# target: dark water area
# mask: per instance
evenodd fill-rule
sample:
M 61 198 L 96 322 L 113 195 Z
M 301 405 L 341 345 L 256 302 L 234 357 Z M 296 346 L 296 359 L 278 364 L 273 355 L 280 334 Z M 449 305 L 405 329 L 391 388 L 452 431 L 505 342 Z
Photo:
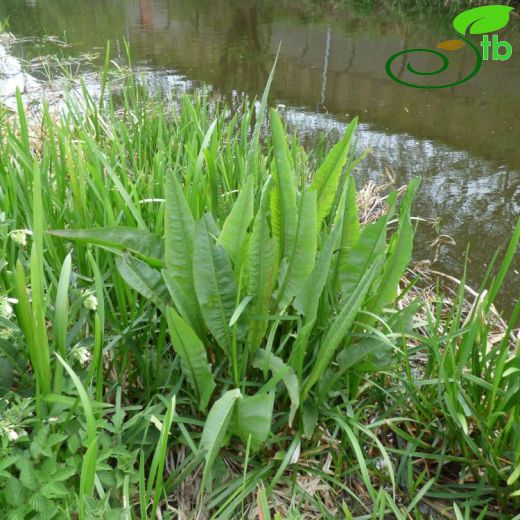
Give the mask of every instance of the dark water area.
M 421 47 L 434 49 L 440 41 L 456 38 L 449 16 L 413 17 L 401 13 L 363 8 L 339 1 L 199 0 L 0 0 L 0 20 L 9 19 L 9 30 L 18 37 L 51 35 L 66 39 L 71 46 L 58 52 L 77 56 L 98 51 L 101 65 L 104 45 L 110 39 L 114 59 L 124 61 L 124 39 L 130 43 L 133 61 L 166 92 L 204 83 L 225 97 L 245 93 L 254 97 L 262 92 L 281 41 L 280 59 L 271 93 L 271 103 L 283 105 L 283 114 L 310 147 L 322 131 L 335 140 L 353 117 L 359 116 L 358 150 L 373 149 L 358 170 L 359 185 L 369 179 L 380 182 L 390 173 L 400 186 L 419 174 L 423 180 L 414 210 L 415 215 L 437 221 L 437 231 L 451 238 L 444 239 L 433 267 L 460 277 L 469 243 L 469 282 L 477 287 L 494 253 L 506 245 L 520 212 L 520 18 L 513 16 L 507 27 L 500 31 L 500 38 L 511 43 L 514 53 L 509 61 L 485 61 L 477 76 L 462 85 L 444 89 L 415 89 L 396 84 L 384 73 L 387 57 L 403 49 Z M 463 78 L 474 66 L 474 53 L 467 47 L 449 54 L 448 81 Z M 434 259 L 436 249 L 431 243 L 438 234 L 431 225 L 419 224 L 415 259 Z M 500 306 L 507 311 L 517 301 L 520 288 L 520 262 L 517 258 L 500 298 Z M 59 51 L 51 41 L 44 40 L 38 45 L 21 43 L 14 51 L 25 60 Z M 433 70 L 439 66 L 434 55 L 413 61 L 420 70 Z

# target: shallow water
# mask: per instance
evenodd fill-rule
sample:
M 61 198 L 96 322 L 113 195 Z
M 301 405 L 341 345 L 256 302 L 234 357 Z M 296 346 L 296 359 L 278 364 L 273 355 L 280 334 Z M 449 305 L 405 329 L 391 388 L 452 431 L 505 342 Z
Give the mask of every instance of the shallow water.
M 123 37 L 130 42 L 133 61 L 151 73 L 153 79 L 165 89 L 185 88 L 190 85 L 204 83 L 227 96 L 243 92 L 253 95 L 261 93 L 281 41 L 280 61 L 272 89 L 272 102 L 285 105 L 286 117 L 310 145 L 322 129 L 337 137 L 354 115 L 361 119 L 358 148 L 372 147 L 372 152 L 359 169 L 360 183 L 368 178 L 381 181 L 390 171 L 399 185 L 420 174 L 423 180 L 414 213 L 425 218 L 438 219 L 440 232 L 452 238 L 441 245 L 435 268 L 460 276 L 468 242 L 470 282 L 478 284 L 494 252 L 507 242 L 520 211 L 520 19 L 513 19 L 499 35 L 513 45 L 513 57 L 507 62 L 485 62 L 475 78 L 457 87 L 442 89 L 414 89 L 395 84 L 385 74 L 385 62 L 391 54 L 405 48 L 419 47 L 434 48 L 438 42 L 454 38 L 449 17 L 418 19 L 396 13 L 375 13 L 367 9 L 333 7 L 341 2 L 240 0 L 1 0 L 0 19 L 8 18 L 11 31 L 18 36 L 63 36 L 72 46 L 65 50 L 50 39 L 15 47 L 16 54 L 26 59 L 57 52 L 74 55 L 101 51 L 107 40 L 111 39 L 115 59 L 124 59 Z M 449 54 L 451 79 L 463 78 L 473 66 L 474 57 L 468 47 Z M 416 259 L 434 258 L 436 249 L 429 243 L 437 236 L 432 227 L 420 224 L 417 242 Z M 518 297 L 520 277 L 513 271 L 501 296 L 501 306 L 509 310 Z M 431 70 L 438 66 L 434 56 L 414 62 L 418 68 Z

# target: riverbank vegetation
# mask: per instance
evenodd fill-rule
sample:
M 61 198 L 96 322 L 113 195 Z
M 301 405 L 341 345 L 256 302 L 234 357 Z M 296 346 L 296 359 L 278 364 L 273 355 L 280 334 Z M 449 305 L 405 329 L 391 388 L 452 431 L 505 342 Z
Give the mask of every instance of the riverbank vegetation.
M 420 181 L 384 193 L 356 186 L 355 173 L 364 163 L 355 146 L 356 120 L 332 149 L 304 150 L 296 138 L 287 134 L 278 112 L 267 109 L 266 96 L 256 105 L 245 102 L 237 112 L 199 92 L 175 101 L 152 95 L 131 76 L 120 89 L 112 90 L 104 72 L 100 97 L 93 98 L 85 87 L 79 96 L 65 98 L 61 116 L 44 109 L 41 121 L 27 120 L 20 95 L 17 114 L 0 113 L 0 509 L 9 518 L 443 518 L 512 518 L 520 506 L 520 363 L 516 325 L 520 308 L 517 304 L 508 325 L 492 306 L 518 248 L 520 225 L 495 260 L 478 292 L 410 268 L 414 231 L 413 198 Z
M 401 14 L 412 14 L 426 16 L 437 14 L 446 14 L 453 15 L 465 10 L 486 5 L 509 5 L 513 6 L 519 2 L 515 0 L 417 0 L 346 0 L 347 2 L 364 9 L 381 9 L 390 12 L 397 12 Z

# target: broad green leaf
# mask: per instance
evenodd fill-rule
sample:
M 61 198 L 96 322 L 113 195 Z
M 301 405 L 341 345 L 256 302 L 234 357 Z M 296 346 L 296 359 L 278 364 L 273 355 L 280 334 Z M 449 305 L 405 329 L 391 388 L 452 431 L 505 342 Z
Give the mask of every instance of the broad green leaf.
M 332 260 L 333 254 L 336 248 L 339 234 L 337 226 L 335 226 L 327 239 L 325 245 L 319 254 L 313 270 L 304 283 L 303 289 L 296 298 L 293 305 L 296 310 L 306 318 L 306 323 L 316 318 L 319 302 L 328 278 L 330 275 L 330 267 Z
M 246 396 L 239 400 L 236 405 L 233 418 L 232 427 L 240 437 L 245 445 L 251 437 L 251 448 L 255 451 L 261 447 L 266 441 L 271 431 L 275 392 L 271 392 L 267 394 L 258 394 L 251 396 Z
M 151 267 L 146 263 L 129 255 L 122 257 L 116 257 L 116 266 L 119 273 L 125 282 L 132 288 L 159 307 L 165 304 L 166 290 L 164 282 L 159 271 Z
M 193 271 L 196 293 L 205 323 L 212 334 L 222 349 L 228 351 L 231 344 L 231 332 L 229 323 L 236 306 L 236 287 L 230 260 L 222 246 L 215 244 L 215 239 L 211 234 L 214 227 L 211 216 L 207 213 L 196 225 L 196 230 Z
M 362 232 L 358 241 L 352 248 L 346 258 L 342 257 L 337 258 L 342 261 L 338 266 L 338 275 L 341 292 L 343 298 L 348 298 L 370 266 L 379 255 L 384 252 L 386 240 L 386 231 L 388 220 L 392 215 L 395 198 L 395 192 L 389 200 L 389 204 L 390 208 L 386 214 L 373 223 L 366 225 Z
M 197 395 L 199 402 L 199 410 L 205 411 L 214 389 L 216 385 L 213 379 L 211 369 L 204 346 L 193 330 L 172 308 L 168 308 L 166 312 L 167 321 L 171 336 L 173 348 L 181 360 L 181 367 L 189 383 L 194 389 Z
M 286 307 L 299 292 L 303 289 L 305 281 L 314 268 L 317 245 L 316 191 L 303 190 L 299 202 L 297 227 L 292 249 L 289 256 L 284 258 L 280 269 L 279 286 L 277 294 L 277 302 L 280 308 Z
M 282 359 L 270 353 L 267 360 L 269 370 L 276 376 L 281 370 L 285 371 L 283 378 L 284 385 L 286 386 L 291 402 L 289 418 L 289 425 L 291 426 L 300 402 L 299 386 L 298 379 L 292 367 L 286 365 Z M 264 349 L 257 350 L 257 352 L 253 360 L 253 365 L 254 367 L 262 370 L 264 366 L 266 353 Z
M 288 257 L 292 254 L 296 235 L 297 219 L 296 181 L 291 158 L 289 153 L 286 134 L 280 117 L 274 109 L 270 109 L 270 116 L 273 146 L 276 166 L 273 170 L 274 186 L 272 192 L 271 206 L 273 234 L 278 238 L 280 245 L 279 253 L 281 258 Z
M 338 209 L 336 225 L 341 226 L 341 234 L 335 269 L 335 282 L 336 292 L 340 292 L 341 288 L 340 281 L 340 273 L 347 264 L 348 258 L 353 247 L 358 243 L 361 232 L 356 196 L 356 187 L 354 177 L 350 175 L 346 178 L 345 191 Z
M 39 394 L 46 394 L 50 392 L 51 379 L 48 338 L 46 326 L 46 301 L 44 293 L 45 281 L 44 266 L 43 238 L 45 223 L 45 216 L 43 208 L 41 177 L 39 166 L 34 166 L 33 171 L 33 230 L 33 241 L 30 254 L 30 273 L 31 301 L 29 300 L 24 268 L 19 259 L 16 263 L 14 282 L 15 295 L 18 301 L 15 310 L 20 327 L 24 334 L 31 363 L 36 377 L 37 388 Z
M 204 328 L 201 313 L 195 291 L 193 275 L 193 258 L 195 234 L 195 223 L 179 182 L 172 172 L 166 176 L 165 221 L 165 260 L 166 268 L 162 273 L 173 301 L 178 310 L 183 317 L 194 329 L 199 336 L 203 338 Z
M 205 327 L 196 297 L 194 287 L 190 293 L 189 290 L 182 287 L 177 279 L 168 271 L 162 269 L 161 273 L 171 298 L 177 310 L 184 319 L 193 329 L 200 338 L 203 338 L 205 334 Z
M 86 451 L 82 459 L 82 462 L 80 478 L 80 501 L 84 501 L 85 497 L 92 496 L 93 492 L 94 483 L 96 475 L 96 469 L 98 453 L 98 448 L 96 439 L 95 439 L 89 443 Z
M 326 369 L 330 363 L 337 349 L 351 328 L 357 315 L 362 307 L 364 301 L 368 291 L 381 267 L 382 260 L 379 257 L 365 273 L 358 284 L 344 304 L 341 311 L 332 323 L 318 349 L 315 362 L 310 374 L 305 383 L 303 391 L 303 398 L 306 398 L 310 390 L 318 381 L 323 375 Z
M 320 227 L 323 219 L 329 214 L 337 194 L 341 174 L 346 163 L 348 154 L 350 147 L 353 133 L 357 126 L 357 118 L 354 118 L 347 128 L 344 136 L 332 149 L 328 154 L 323 163 L 319 168 L 313 181 L 310 189 L 317 192 L 317 211 L 318 227 Z
M 339 367 L 339 369 L 336 375 L 342 374 L 357 364 L 367 360 L 371 355 L 387 353 L 391 347 L 387 342 L 384 342 L 380 339 L 376 335 L 364 338 L 359 341 L 349 345 L 339 353 L 336 360 Z
M 278 259 L 277 249 L 278 243 L 271 237 L 269 224 L 267 220 L 269 185 L 266 185 L 263 191 L 259 210 L 254 221 L 253 230 L 249 246 L 248 271 L 248 294 L 254 297 L 250 307 L 250 315 L 263 316 L 269 314 L 269 305 L 276 278 L 276 274 Z M 256 319 L 249 322 L 249 347 L 253 353 L 258 348 L 265 334 L 267 327 L 267 321 Z
M 51 235 L 66 239 L 89 243 L 108 248 L 132 252 L 148 263 L 158 267 L 162 266 L 164 262 L 164 253 L 163 242 L 160 238 L 146 230 L 137 228 L 119 227 L 107 227 L 105 228 L 52 230 L 47 232 Z
M 253 195 L 254 179 L 252 176 L 247 178 L 231 211 L 225 221 L 218 239 L 218 243 L 224 248 L 236 266 L 240 266 L 246 240 L 248 228 L 253 218 Z
M 383 307 L 392 303 L 396 299 L 398 285 L 411 259 L 413 247 L 413 229 L 410 217 L 412 201 L 420 181 L 418 177 L 410 183 L 400 209 L 400 214 L 398 222 L 398 228 L 392 237 L 388 250 L 387 258 L 383 266 L 381 280 L 375 292 L 375 295 L 370 303 L 370 311 L 377 315 Z
M 200 449 L 204 452 L 206 461 L 202 481 L 202 488 L 210 488 L 210 483 L 211 469 L 224 441 L 236 402 L 241 397 L 241 393 L 239 389 L 228 390 L 220 399 L 218 399 L 214 404 L 210 410 L 205 423 L 200 442 Z
M 165 194 L 165 264 L 168 271 L 185 290 L 189 288 L 193 289 L 193 279 L 192 268 L 195 230 L 195 223 L 179 182 L 174 173 L 168 173 L 166 177 Z
M 515 8 L 505 5 L 491 5 L 473 8 L 465 11 L 456 16 L 453 22 L 453 26 L 458 33 L 465 35 L 469 30 L 469 34 L 482 34 L 495 32 L 506 26 L 509 21 L 511 11 Z

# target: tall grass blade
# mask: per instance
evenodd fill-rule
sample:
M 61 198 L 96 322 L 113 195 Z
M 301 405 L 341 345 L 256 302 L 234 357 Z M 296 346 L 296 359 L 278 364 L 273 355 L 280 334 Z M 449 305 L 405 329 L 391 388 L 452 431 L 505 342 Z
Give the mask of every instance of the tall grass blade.
M 56 351 L 64 358 L 66 355 L 66 345 L 67 327 L 69 319 L 69 288 L 72 265 L 72 259 L 69 253 L 64 261 L 60 275 L 56 298 L 55 309 L 54 327 L 55 345 Z M 54 391 L 57 395 L 61 393 L 63 367 L 61 363 L 57 363 L 55 368 Z

